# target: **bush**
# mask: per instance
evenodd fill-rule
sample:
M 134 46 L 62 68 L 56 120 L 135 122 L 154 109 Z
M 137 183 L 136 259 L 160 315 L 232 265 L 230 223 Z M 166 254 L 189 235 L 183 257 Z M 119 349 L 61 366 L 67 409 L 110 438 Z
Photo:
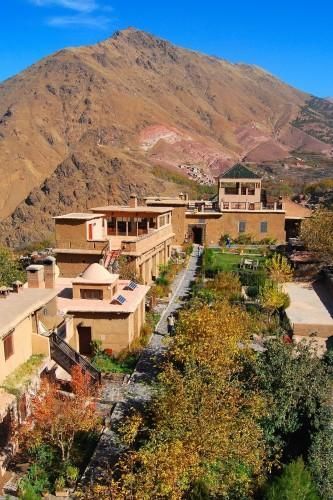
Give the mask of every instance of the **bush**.
M 221 272 L 216 275 L 213 281 L 207 284 L 207 289 L 216 293 L 216 297 L 222 297 L 232 301 L 240 299 L 241 295 L 241 283 L 237 274 L 230 272 Z
M 103 373 L 132 373 L 133 370 L 137 361 L 137 356 L 131 354 L 130 356 L 127 352 L 127 356 L 121 359 L 117 359 L 105 353 L 93 357 L 92 362 L 93 366 Z
M 333 496 L 333 432 L 332 428 L 329 428 L 330 423 L 328 423 L 327 428 L 316 433 L 313 440 L 310 451 L 309 462 L 310 469 L 317 485 L 317 487 L 322 499 L 327 500 L 332 500 Z
M 32 464 L 29 469 L 26 475 L 20 482 L 19 486 L 20 494 L 20 498 L 23 500 L 38 500 L 42 497 L 43 493 L 47 492 L 50 488 L 50 484 L 48 476 L 46 471 L 42 467 L 37 464 Z
M 320 500 L 318 495 L 310 473 L 308 469 L 305 466 L 302 458 L 299 458 L 292 462 L 285 467 L 280 477 L 274 480 L 271 485 L 269 485 L 264 496 L 265 500 Z
M 332 369 L 333 369 L 333 349 L 331 348 L 329 348 L 326 352 L 323 357 L 323 360 L 326 365 Z
M 156 282 L 155 280 L 156 285 L 159 285 L 163 287 L 168 287 L 170 283 L 168 277 L 167 278 L 166 274 L 161 274 L 160 276 L 156 278 Z
M 253 243 L 253 237 L 251 234 L 243 233 L 239 235 L 234 241 L 238 244 L 242 245 L 249 244 Z
M 183 251 L 187 254 L 185 255 L 190 256 L 192 254 L 193 250 L 193 244 L 191 243 L 184 243 L 182 249 L 183 247 Z
M 259 269 L 255 271 L 250 270 L 246 269 L 240 269 L 238 272 L 239 278 L 243 286 L 253 287 L 257 287 L 259 288 L 263 286 L 266 280 L 266 271 L 263 269 Z
M 248 287 L 246 293 L 248 297 L 253 298 L 257 297 L 259 293 L 259 287 L 257 286 L 253 286 L 253 285 Z
M 258 243 L 262 245 L 273 245 L 275 244 L 277 240 L 271 237 L 266 237 L 262 239 L 258 242 Z
M 231 241 L 231 238 L 229 234 L 227 232 L 226 234 L 222 234 L 219 240 L 219 245 L 222 246 L 226 245 L 226 244 L 228 240 Z

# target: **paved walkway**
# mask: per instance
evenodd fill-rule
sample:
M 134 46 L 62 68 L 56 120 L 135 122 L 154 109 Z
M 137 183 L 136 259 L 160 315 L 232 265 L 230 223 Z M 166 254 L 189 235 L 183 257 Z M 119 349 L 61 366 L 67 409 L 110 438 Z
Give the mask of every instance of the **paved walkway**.
M 102 480 L 104 474 L 108 474 L 110 468 L 117 460 L 124 448 L 118 437 L 116 429 L 130 409 L 134 408 L 143 409 L 151 398 L 153 389 L 152 384 L 157 374 L 167 347 L 163 341 L 167 335 L 167 317 L 181 308 L 187 297 L 198 268 L 199 248 L 195 246 L 187 267 L 178 274 L 172 285 L 172 297 L 163 312 L 149 343 L 142 353 L 135 369 L 127 385 L 122 385 L 110 383 L 104 390 L 102 405 L 105 412 L 108 405 L 112 413 L 107 426 L 102 435 L 98 445 L 80 484 L 85 484 Z

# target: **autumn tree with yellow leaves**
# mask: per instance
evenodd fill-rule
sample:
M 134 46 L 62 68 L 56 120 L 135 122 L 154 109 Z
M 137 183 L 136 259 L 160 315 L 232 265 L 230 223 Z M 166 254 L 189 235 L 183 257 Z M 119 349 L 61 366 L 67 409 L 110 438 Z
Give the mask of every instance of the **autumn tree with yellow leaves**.
M 177 333 L 170 346 L 170 356 L 160 377 L 157 394 L 152 406 L 149 437 L 139 448 L 135 436 L 140 434 L 140 429 L 147 428 L 137 415 L 130 417 L 124 432 L 126 444 L 134 445 L 123 459 L 123 475 L 117 485 L 119 498 L 137 498 L 142 500 L 156 498 L 181 499 L 203 488 L 211 495 L 233 495 L 240 498 L 249 494 L 263 478 L 266 465 L 263 434 L 258 422 L 266 410 L 265 402 L 259 392 L 246 390 L 241 380 L 244 359 L 254 356 L 249 348 L 251 324 L 248 314 L 241 308 L 219 300 L 212 305 L 202 305 L 185 310 L 181 313 L 177 328 Z M 119 496 L 119 483 L 123 497 Z
M 279 284 L 292 281 L 293 276 L 293 272 L 291 267 L 286 257 L 280 254 L 276 253 L 267 261 L 266 266 L 270 279 L 275 282 Z
M 301 238 L 310 250 L 315 251 L 323 260 L 332 261 L 333 253 L 333 213 L 331 210 L 323 209 L 319 209 L 310 217 L 301 222 Z

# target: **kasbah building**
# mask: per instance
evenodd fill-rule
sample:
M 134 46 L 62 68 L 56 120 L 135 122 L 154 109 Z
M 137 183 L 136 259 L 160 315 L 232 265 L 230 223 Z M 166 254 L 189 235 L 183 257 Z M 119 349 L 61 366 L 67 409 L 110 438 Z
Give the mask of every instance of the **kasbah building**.
M 12 288 L 0 288 L 0 393 L 0 483 L 10 457 L 15 450 L 10 431 L 14 423 L 22 422 L 29 413 L 29 400 L 37 389 L 42 375 L 51 374 L 60 379 L 69 378 L 72 367 L 78 365 L 96 381 L 100 382 L 100 374 L 89 362 L 93 341 L 99 341 L 102 348 L 116 356 L 139 337 L 145 322 L 147 292 L 159 273 L 160 266 L 167 264 L 174 249 L 189 241 L 203 245 L 216 245 L 224 233 L 235 239 L 241 234 L 251 234 L 255 240 L 270 238 L 281 244 L 290 236 L 294 236 L 301 220 L 310 215 L 310 211 L 294 203 L 278 200 L 268 203 L 263 194 L 260 178 L 242 165 L 235 165 L 218 179 L 218 197 L 211 201 L 190 201 L 184 193 L 174 198 L 148 197 L 140 206 L 135 195 L 131 196 L 129 206 L 103 206 L 92 208 L 86 213 L 70 213 L 55 217 L 56 257 L 49 257 L 41 264 L 27 267 L 27 283 L 13 283 Z M 7 379 L 37 356 L 40 361 L 31 380 L 25 382 L 25 389 L 18 397 L 5 388 Z M 117 263 L 120 258 L 128 260 L 138 277 L 136 281 L 121 279 L 117 271 Z
M 171 256 L 171 249 L 190 241 L 202 245 L 218 245 L 222 235 L 228 234 L 232 240 L 243 234 L 250 234 L 255 241 L 270 239 L 283 244 L 287 238 L 296 236 L 301 220 L 312 215 L 310 210 L 288 200 L 267 201 L 262 186 L 262 179 L 242 164 L 237 164 L 219 177 L 218 184 L 218 194 L 215 201 L 189 200 L 186 194 L 181 194 L 177 197 L 146 197 L 143 205 L 138 205 L 137 197 L 132 195 L 128 206 L 102 206 L 90 209 L 89 213 L 72 213 L 55 217 L 56 255 L 61 277 L 74 277 L 83 272 L 90 263 L 100 262 L 108 269 L 120 255 L 133 264 L 137 275 L 144 284 L 150 285 L 158 275 L 160 265 L 166 264 Z

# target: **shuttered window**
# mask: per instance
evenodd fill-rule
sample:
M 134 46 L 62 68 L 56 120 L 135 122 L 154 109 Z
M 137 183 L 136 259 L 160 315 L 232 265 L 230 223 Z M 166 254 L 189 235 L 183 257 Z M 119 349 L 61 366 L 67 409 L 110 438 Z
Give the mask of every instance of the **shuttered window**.
M 11 333 L 8 335 L 3 339 L 4 351 L 5 360 L 6 360 L 11 357 L 14 353 L 13 342 L 13 334 Z
M 263 233 L 267 233 L 268 229 L 268 225 L 267 221 L 262 221 L 260 224 L 260 232 Z
M 246 222 L 244 221 L 239 221 L 239 233 L 244 233 L 246 230 Z

